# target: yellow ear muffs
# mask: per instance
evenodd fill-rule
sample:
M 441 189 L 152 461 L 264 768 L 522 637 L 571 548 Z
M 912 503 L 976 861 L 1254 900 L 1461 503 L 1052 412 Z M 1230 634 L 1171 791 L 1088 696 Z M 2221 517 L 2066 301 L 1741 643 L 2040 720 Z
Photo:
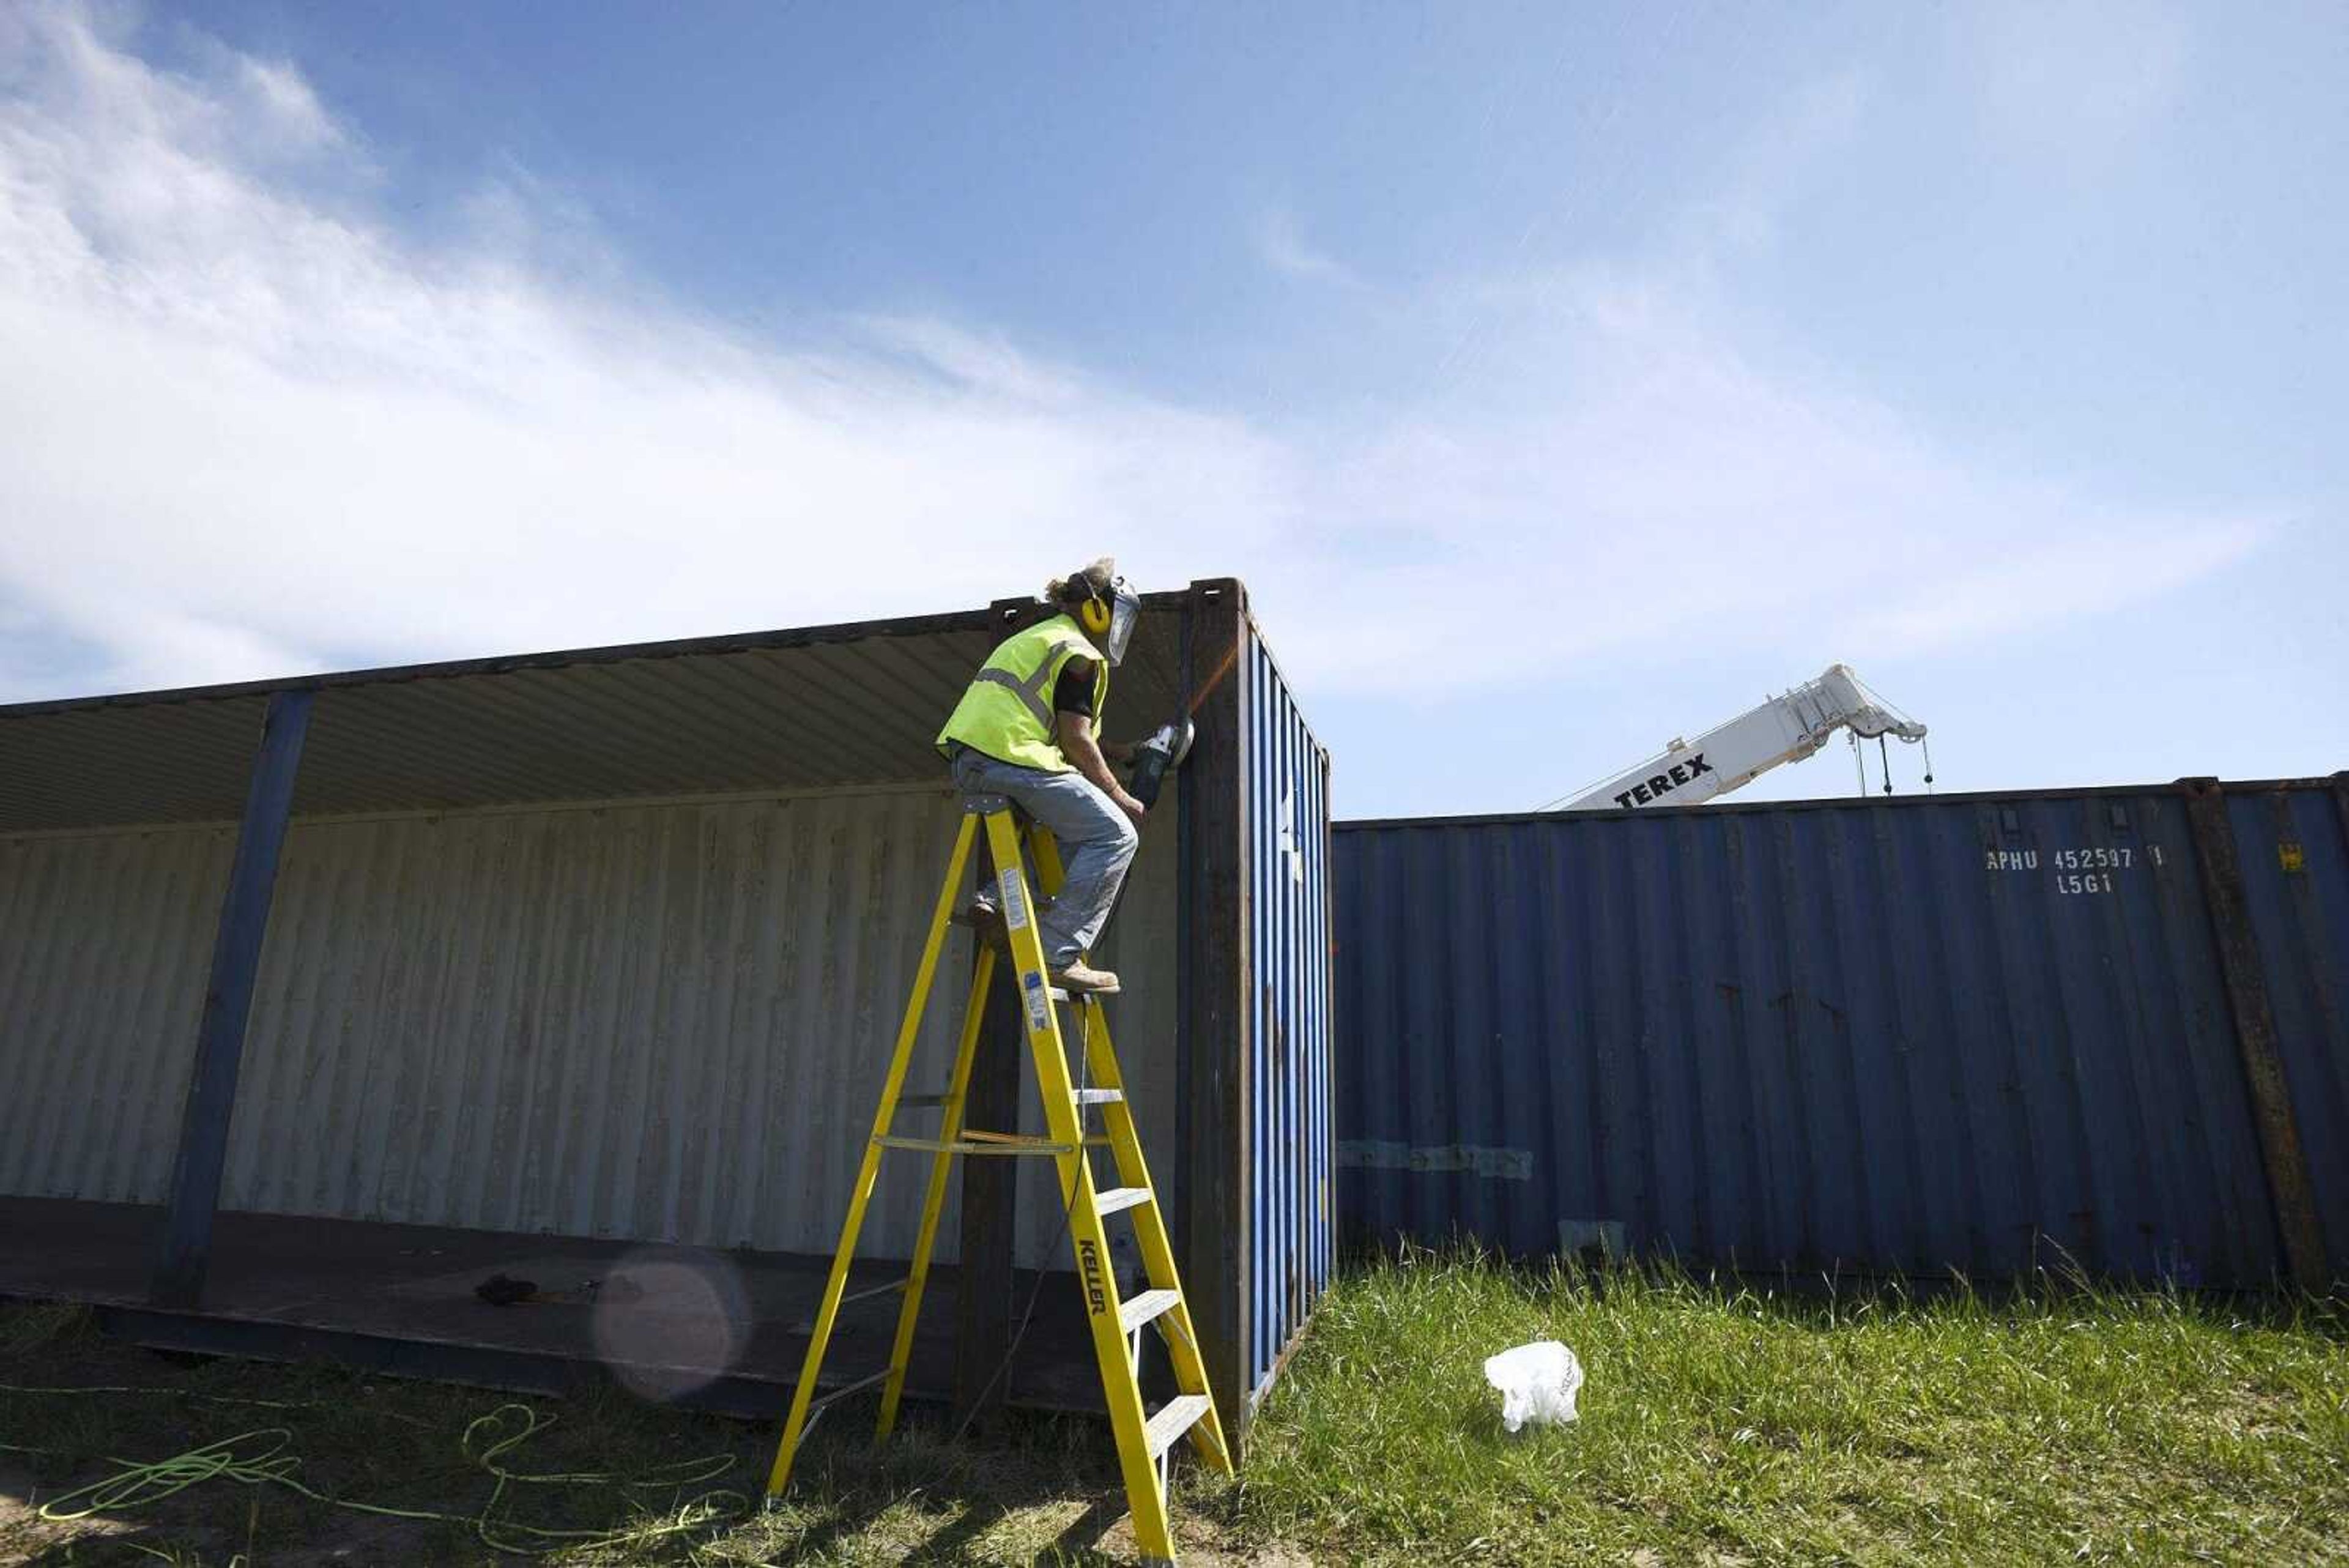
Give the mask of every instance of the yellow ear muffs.
M 1096 596 L 1086 600 L 1077 610 L 1081 626 L 1089 633 L 1097 636 L 1106 635 L 1112 623 L 1112 607 L 1105 598 Z

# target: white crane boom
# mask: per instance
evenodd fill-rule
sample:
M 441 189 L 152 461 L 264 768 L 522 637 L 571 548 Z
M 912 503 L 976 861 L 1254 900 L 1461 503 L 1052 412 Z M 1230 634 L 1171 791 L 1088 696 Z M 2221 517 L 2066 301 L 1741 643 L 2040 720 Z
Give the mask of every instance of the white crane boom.
M 1640 809 L 1658 805 L 1692 805 L 1735 790 L 1773 767 L 1811 756 L 1841 727 L 1865 739 L 1889 734 L 1910 742 L 1924 741 L 1926 729 L 1873 693 L 1849 667 L 1837 662 L 1820 676 L 1689 741 L 1674 740 L 1661 754 L 1594 787 L 1566 804 L 1564 810 Z

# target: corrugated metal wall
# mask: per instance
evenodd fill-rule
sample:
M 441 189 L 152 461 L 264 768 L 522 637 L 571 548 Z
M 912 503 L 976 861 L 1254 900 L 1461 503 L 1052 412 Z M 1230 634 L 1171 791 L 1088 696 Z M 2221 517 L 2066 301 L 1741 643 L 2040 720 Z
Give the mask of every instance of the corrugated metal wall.
M 1602 1241 L 1742 1267 L 2012 1273 L 2070 1254 L 2093 1271 L 2204 1283 L 2266 1283 L 2281 1271 L 2279 1243 L 2183 794 L 2153 790 L 1710 809 L 1659 814 L 1339 825 L 1340 1210 L 1352 1234 L 1441 1240 L 1459 1230 L 1526 1252 Z M 2270 867 L 2253 896 L 2308 1151 L 2337 1237 L 2343 1210 L 2341 958 L 2349 864 L 2323 789 L 2232 800 L 2245 864 Z M 2285 823 L 2330 869 L 2279 882 L 2274 824 Z
M 264 944 L 229 950 L 255 994 L 233 1082 L 222 1208 L 829 1252 L 956 819 L 930 740 L 985 648 L 1037 607 L 1010 599 L 945 616 L 332 675 L 285 687 L 317 690 Z M 12 706 L 0 713 L 16 766 L 0 777 L 0 847 L 44 833 L 84 836 L 72 862 L 0 864 L 0 1063 L 40 1088 L 0 1106 L 0 1131 L 26 1132 L 0 1159 L 0 1181 L 66 1197 L 164 1198 L 229 859 L 268 688 L 241 687 Z M 1194 670 L 1195 636 L 1237 649 L 1246 591 L 1226 577 L 1154 597 L 1117 689 L 1130 716 L 1197 711 L 1203 744 L 1142 851 L 1098 957 L 1126 977 L 1116 1036 L 1158 1189 L 1182 1231 L 1202 1341 L 1237 1435 L 1246 1406 L 1244 1310 L 1258 1260 L 1240 1250 L 1260 1183 L 1247 1158 L 1290 1158 L 1249 1137 L 1248 820 L 1240 674 L 1231 659 Z M 161 823 L 214 844 L 211 885 L 187 919 L 148 941 L 143 888 L 169 876 Z M 1022 1161 L 1016 1252 L 1027 1266 L 1068 1267 L 1062 1209 L 1048 1178 Z M 902 1254 L 914 1229 L 923 1171 L 913 1158 L 869 1211 L 864 1251 Z M 943 1080 L 955 1007 L 931 1017 L 915 1091 Z M 119 1078 L 152 1070 L 145 1124 L 111 1126 Z M 146 1003 L 73 989 L 85 971 L 161 989 Z M 120 1181 L 91 1175 L 108 1137 L 142 1163 Z M 958 1002 L 968 944 L 958 931 L 944 989 Z M 1293 1242 L 1277 1241 L 1268 1267 L 1290 1274 Z M 961 1216 L 947 1214 L 942 1260 L 955 1256 Z M 1024 1062 L 1022 1118 L 1041 1129 Z
M 1251 624 L 1246 644 L 1247 750 L 1246 789 L 1252 1010 L 1248 1076 L 1247 1387 L 1258 1397 L 1328 1281 L 1334 1262 L 1330 1004 L 1330 762 L 1301 714 L 1266 645 Z
M 947 794 L 924 790 L 298 822 L 288 836 L 243 1062 L 223 1208 L 828 1253 L 836 1234 L 958 815 Z M 0 1057 L 30 1089 L 1 1106 L 0 1190 L 157 1201 L 167 1180 L 233 830 L 211 828 L 6 840 L 0 893 L 0 996 L 7 1000 Z M 1145 1137 L 1164 1146 L 1174 1102 L 1171 999 L 1119 1018 L 1129 1078 L 1140 1080 Z M 1173 885 L 1163 852 L 1140 861 L 1117 925 L 1138 969 L 1173 948 Z M 866 1254 L 904 1255 L 919 1217 L 918 1161 L 885 1179 L 863 1234 Z M 926 1028 L 919 1082 L 942 1086 L 968 969 L 968 939 L 957 930 Z M 1023 1214 L 1024 1262 L 1046 1262 L 1058 1210 Z M 947 1223 L 940 1259 L 952 1259 L 957 1231 Z M 1050 1207 L 1045 1182 L 1026 1208 Z
M 94 835 L 43 834 L 0 837 L 0 1193 L 138 1202 L 160 1202 L 168 1186 L 233 840 L 233 829 L 215 826 Z

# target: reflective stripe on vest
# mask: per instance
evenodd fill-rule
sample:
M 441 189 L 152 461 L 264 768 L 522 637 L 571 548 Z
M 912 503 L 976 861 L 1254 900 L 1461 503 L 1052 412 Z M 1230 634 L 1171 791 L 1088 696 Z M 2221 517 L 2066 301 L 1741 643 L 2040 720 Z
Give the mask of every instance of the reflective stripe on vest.
M 1064 654 L 1081 652 L 1091 655 L 1089 645 L 1062 642 L 1049 647 L 1036 671 L 1024 680 L 1011 674 L 1009 670 L 992 667 L 980 669 L 974 680 L 1005 687 L 1016 693 L 1031 714 L 1050 732 L 1054 726 L 1054 711 L 1045 694 L 1046 686 L 1055 680 Z
M 1086 658 L 1094 667 L 1094 707 L 1096 719 L 1106 707 L 1109 667 L 1071 617 L 1062 614 L 1026 628 L 999 643 L 976 675 L 936 739 L 942 753 L 957 742 L 1004 762 L 1048 772 L 1069 772 L 1071 764 L 1059 749 L 1051 690 L 1071 658 Z

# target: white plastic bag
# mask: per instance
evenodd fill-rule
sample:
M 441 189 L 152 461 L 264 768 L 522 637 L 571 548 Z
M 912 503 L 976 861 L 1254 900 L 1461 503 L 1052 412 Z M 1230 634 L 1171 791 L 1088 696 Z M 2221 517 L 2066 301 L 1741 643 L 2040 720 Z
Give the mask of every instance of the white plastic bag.
M 1576 1396 L 1583 1382 L 1583 1372 L 1573 1352 L 1557 1341 L 1541 1341 L 1520 1345 L 1486 1358 L 1484 1367 L 1487 1382 L 1502 1395 L 1502 1417 L 1506 1430 L 1514 1434 L 1528 1424 L 1543 1426 L 1577 1420 Z

